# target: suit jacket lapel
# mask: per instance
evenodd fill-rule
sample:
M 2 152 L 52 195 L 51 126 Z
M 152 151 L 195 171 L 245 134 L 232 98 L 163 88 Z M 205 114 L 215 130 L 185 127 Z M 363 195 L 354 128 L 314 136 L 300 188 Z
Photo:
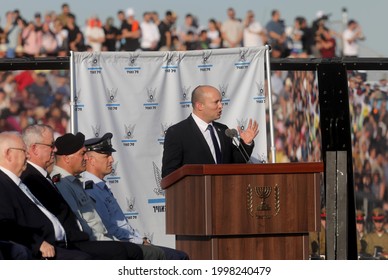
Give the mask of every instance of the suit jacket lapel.
M 209 146 L 203 135 L 202 131 L 200 130 L 198 126 L 195 122 L 192 116 L 190 115 L 188 119 L 190 123 L 192 132 L 194 133 L 194 141 L 197 139 L 199 141 L 198 145 L 202 146 L 207 152 L 207 157 L 212 161 L 215 163 L 214 159 Z

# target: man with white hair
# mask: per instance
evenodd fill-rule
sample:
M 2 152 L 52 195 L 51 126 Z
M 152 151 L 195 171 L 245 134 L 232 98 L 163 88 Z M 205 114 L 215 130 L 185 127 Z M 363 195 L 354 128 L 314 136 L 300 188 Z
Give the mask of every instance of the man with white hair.
M 31 250 L 34 258 L 38 259 L 42 258 L 51 259 L 91 259 L 91 256 L 83 252 L 76 250 L 67 250 L 67 244 L 66 233 L 57 218 L 46 209 L 28 189 L 26 185 L 22 183 L 20 177 L 22 173 L 26 168 L 27 158 L 26 146 L 19 133 L 7 132 L 2 132 L 0 135 L 0 203 L 1 207 L 0 212 L 0 239 L 19 243 Z

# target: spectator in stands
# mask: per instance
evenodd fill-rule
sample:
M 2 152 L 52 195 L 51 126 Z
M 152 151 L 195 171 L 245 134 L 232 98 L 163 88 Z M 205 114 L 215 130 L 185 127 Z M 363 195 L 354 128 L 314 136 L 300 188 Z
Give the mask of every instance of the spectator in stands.
M 166 11 L 164 19 L 159 23 L 158 27 L 160 35 L 160 40 L 158 46 L 158 50 L 163 51 L 170 50 L 172 46 L 172 35 L 173 37 L 172 30 L 171 30 L 174 23 L 175 23 L 174 14 L 172 11 L 168 10 L 169 11 Z
M 141 30 L 142 34 L 141 41 L 141 49 L 144 51 L 156 51 L 159 43 L 160 37 L 160 33 L 157 25 L 153 22 L 152 18 L 152 14 L 149 12 L 145 12 L 143 15 L 143 20 L 140 25 Z
M 120 31 L 122 40 L 124 40 L 124 43 L 122 47 L 122 50 L 127 51 L 135 51 L 140 49 L 141 28 L 139 23 L 135 18 L 135 13 L 133 9 L 129 7 L 126 11 L 126 20 L 124 21 Z
M 176 33 L 182 44 L 184 44 L 189 41 L 197 41 L 198 39 L 198 25 L 197 21 L 194 16 L 190 13 L 187 13 L 185 17 L 183 25 L 179 26 Z
M 21 44 L 19 37 L 22 30 L 20 26 L 17 22 L 17 14 L 13 11 L 8 11 L 6 14 L 6 24 L 4 29 L 6 40 L 7 46 L 6 57 L 9 58 L 15 58 L 16 56 L 16 50 L 17 46 Z
M 34 15 L 34 21 L 33 21 L 35 28 L 36 31 L 40 31 L 42 30 L 43 22 L 41 17 L 41 13 L 40 12 L 36 12 Z
M 285 31 L 285 24 L 283 20 L 281 18 L 280 12 L 277 10 L 273 10 L 271 13 L 271 19 L 266 25 L 266 27 L 269 45 L 270 44 L 274 50 L 279 50 L 281 54 L 281 57 L 285 57 L 288 56 L 288 49 L 286 43 L 287 37 Z
M 83 34 L 80 29 L 76 23 L 76 18 L 74 14 L 69 13 L 67 16 L 67 20 L 64 28 L 68 31 L 67 43 L 68 41 L 69 50 L 74 51 L 82 51 L 85 49 L 84 40 Z
M 332 58 L 336 56 L 336 41 L 334 37 L 332 35 L 329 29 L 324 26 L 319 26 L 319 27 L 316 33 L 316 47 L 319 51 L 320 55 L 320 57 L 325 58 Z
M 61 51 L 59 50 L 64 50 L 67 52 L 69 49 L 69 30 L 65 28 L 64 27 L 59 19 L 56 19 L 54 20 L 53 29 L 54 27 L 53 32 L 54 32 L 57 43 L 57 52 Z
M 119 29 L 115 26 L 113 25 L 114 21 L 112 17 L 108 17 L 103 27 L 104 32 L 105 36 L 105 41 L 103 44 L 103 50 L 106 51 L 115 51 L 120 49 L 118 47 L 117 49 L 117 44 L 119 37 L 119 33 L 120 35 Z
M 209 48 L 214 49 L 220 48 L 222 43 L 221 33 L 218 27 L 218 24 L 215 19 L 210 19 L 208 22 L 208 26 L 207 35 L 210 40 Z
M 30 21 L 23 29 L 21 35 L 22 45 L 24 53 L 24 56 L 31 57 L 38 57 L 40 53 L 42 45 L 42 31 L 40 30 L 36 30 L 34 23 L 34 22 Z
M 66 26 L 67 22 L 67 18 L 70 13 L 71 15 L 71 12 L 69 4 L 65 3 L 64 2 L 61 6 L 61 12 L 56 18 L 61 21 L 62 25 L 62 26 Z
M 314 53 L 315 39 L 315 35 L 313 32 L 312 28 L 309 26 L 305 17 L 298 16 L 296 19 L 299 23 L 300 30 L 303 32 L 302 39 L 303 49 L 305 53 L 309 56 L 310 56 Z
M 361 28 L 357 21 L 353 20 L 349 20 L 347 24 L 347 28 L 345 30 L 342 35 L 343 41 L 343 56 L 350 57 L 358 57 L 359 55 L 359 41 L 365 40 L 365 38 Z
M 42 42 L 41 44 L 40 55 L 45 56 L 56 56 L 57 52 L 58 44 L 56 37 L 54 33 L 50 28 L 48 22 L 44 22 L 42 26 Z
M 245 47 L 250 47 L 263 46 L 267 41 L 266 31 L 265 30 L 259 22 L 255 20 L 255 15 L 253 11 L 249 10 L 246 15 L 244 22 L 243 43 L 244 48 Z
M 207 34 L 207 30 L 205 29 L 204 29 L 200 31 L 198 43 L 198 49 L 209 49 L 210 47 L 211 41 L 208 36 Z
M 240 20 L 237 19 L 236 16 L 235 10 L 233 8 L 229 8 L 228 7 L 227 12 L 228 19 L 224 22 L 223 23 L 221 27 L 221 31 L 223 42 L 223 47 L 229 48 L 233 48 L 240 47 L 242 44 L 244 27 Z
M 88 19 L 86 27 L 84 36 L 88 43 L 91 47 L 93 52 L 99 52 L 102 50 L 102 46 L 105 41 L 105 35 L 103 27 L 102 29 L 102 24 L 100 20 L 97 16 L 93 16 Z
M 52 92 L 47 80 L 47 76 L 45 72 L 38 72 L 35 76 L 35 82 L 28 86 L 27 90 L 29 94 L 33 96 L 37 99 L 38 103 L 37 105 L 39 106 L 41 105 L 47 108 L 48 107 L 50 106 L 52 102 L 53 96 Z

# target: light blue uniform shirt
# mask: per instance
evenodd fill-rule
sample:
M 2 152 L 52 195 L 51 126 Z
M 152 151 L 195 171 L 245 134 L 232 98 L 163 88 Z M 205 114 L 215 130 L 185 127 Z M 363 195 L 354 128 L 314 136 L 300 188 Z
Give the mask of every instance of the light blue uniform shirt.
M 105 182 L 89 172 L 85 171 L 82 175 L 84 179 L 84 182 L 93 181 L 93 185 L 84 184 L 87 193 L 95 202 L 96 209 L 104 224 L 109 234 L 115 237 L 120 240 L 124 240 L 132 242 L 132 243 L 141 244 L 143 243 L 143 239 L 137 231 L 129 225 L 128 221 L 118 203 L 109 188 Z

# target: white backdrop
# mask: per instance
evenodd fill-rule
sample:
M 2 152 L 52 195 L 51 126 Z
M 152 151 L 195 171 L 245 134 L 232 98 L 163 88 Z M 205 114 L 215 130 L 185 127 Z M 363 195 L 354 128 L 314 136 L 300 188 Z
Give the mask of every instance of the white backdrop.
M 241 48 L 182 52 L 133 52 L 73 53 L 71 58 L 72 80 L 72 122 L 73 132 L 83 132 L 87 138 L 100 137 L 107 132 L 113 132 L 112 143 L 117 152 L 113 154 L 115 159 L 114 171 L 106 177 L 118 201 L 132 225 L 156 244 L 174 247 L 174 236 L 165 234 L 165 203 L 164 192 L 160 187 L 161 163 L 164 139 L 164 134 L 168 127 L 188 117 L 191 112 L 191 92 L 197 85 L 208 84 L 218 88 L 222 94 L 224 107 L 222 117 L 219 121 L 226 124 L 231 128 L 245 127 L 250 117 L 258 121 L 260 132 L 255 141 L 256 145 L 251 160 L 255 162 L 260 161 L 267 161 L 267 155 L 264 78 L 265 48 Z

